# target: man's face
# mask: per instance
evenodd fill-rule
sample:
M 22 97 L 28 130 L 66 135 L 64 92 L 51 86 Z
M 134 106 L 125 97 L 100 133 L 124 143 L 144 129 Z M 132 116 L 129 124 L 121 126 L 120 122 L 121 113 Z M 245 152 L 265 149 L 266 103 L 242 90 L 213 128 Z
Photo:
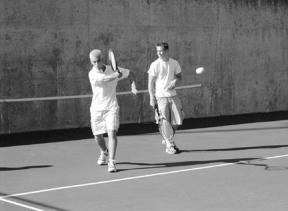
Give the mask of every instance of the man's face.
M 90 58 L 91 64 L 96 67 L 99 68 L 101 68 L 103 66 L 102 57 L 101 55 L 97 56 L 94 56 Z
M 163 50 L 165 49 L 161 46 L 156 46 L 157 56 L 161 59 L 166 60 L 168 57 L 168 50 Z

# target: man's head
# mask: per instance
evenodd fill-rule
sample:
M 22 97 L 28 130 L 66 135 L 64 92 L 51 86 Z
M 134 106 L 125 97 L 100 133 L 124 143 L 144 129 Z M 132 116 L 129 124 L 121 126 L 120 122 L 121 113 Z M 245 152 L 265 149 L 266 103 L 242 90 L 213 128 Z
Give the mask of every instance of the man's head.
M 91 51 L 89 55 L 90 61 L 92 65 L 97 67 L 98 68 L 102 67 L 103 63 L 102 61 L 103 57 L 102 59 L 102 54 L 101 50 L 95 49 Z
M 156 46 L 157 55 L 159 58 L 165 60 L 163 61 L 167 61 L 169 58 L 169 47 L 168 43 L 164 42 L 160 42 L 162 43 L 157 43 Z

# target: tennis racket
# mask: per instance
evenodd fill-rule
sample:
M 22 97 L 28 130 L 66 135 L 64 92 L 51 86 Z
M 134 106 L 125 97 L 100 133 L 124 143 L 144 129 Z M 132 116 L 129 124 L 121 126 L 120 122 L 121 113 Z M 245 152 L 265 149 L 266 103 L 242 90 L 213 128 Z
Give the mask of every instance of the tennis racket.
M 156 113 L 156 123 L 158 123 L 158 125 L 159 131 L 161 135 L 165 141 L 169 141 L 173 138 L 174 134 L 174 130 L 170 123 L 161 115 L 157 104 L 156 103 L 154 108 Z
M 112 49 L 109 49 L 108 52 L 108 56 L 112 69 L 112 70 L 116 72 L 116 71 L 120 73 L 117 62 L 115 56 L 115 55 Z

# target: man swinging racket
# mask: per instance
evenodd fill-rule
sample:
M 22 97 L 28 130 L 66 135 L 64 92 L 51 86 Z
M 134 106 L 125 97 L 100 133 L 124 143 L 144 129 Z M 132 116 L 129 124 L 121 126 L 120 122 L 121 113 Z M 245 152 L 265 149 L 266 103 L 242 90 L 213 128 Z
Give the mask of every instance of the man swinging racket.
M 89 53 L 90 61 L 93 66 L 89 73 L 89 79 L 92 89 L 93 93 L 92 102 L 90 107 L 91 121 L 91 128 L 96 141 L 100 148 L 100 155 L 97 161 L 98 165 L 103 165 L 108 163 L 108 172 L 115 172 L 118 170 L 116 168 L 115 157 L 117 145 L 117 138 L 116 134 L 119 127 L 119 107 L 117 102 L 116 93 L 116 88 L 118 81 L 125 78 L 129 78 L 131 85 L 131 90 L 133 94 L 137 93 L 134 74 L 130 70 L 122 68 L 118 68 L 113 52 L 114 51 L 109 50 L 109 58 L 112 66 L 105 65 L 103 62 L 102 52 L 98 49 L 94 49 Z M 108 148 L 107 148 L 103 134 L 108 134 Z
M 181 102 L 177 95 L 175 90 L 176 84 L 181 78 L 181 67 L 177 61 L 169 57 L 169 46 L 167 42 L 157 43 L 156 48 L 158 59 L 152 62 L 148 71 L 149 77 L 148 84 L 148 88 L 150 99 L 150 105 L 155 109 L 156 113 L 156 123 L 158 123 L 159 130 L 164 140 L 163 141 L 166 145 L 166 152 L 169 154 L 175 154 L 179 152 L 179 150 L 175 143 L 173 139 L 175 132 L 180 124 L 182 126 L 184 115 Z

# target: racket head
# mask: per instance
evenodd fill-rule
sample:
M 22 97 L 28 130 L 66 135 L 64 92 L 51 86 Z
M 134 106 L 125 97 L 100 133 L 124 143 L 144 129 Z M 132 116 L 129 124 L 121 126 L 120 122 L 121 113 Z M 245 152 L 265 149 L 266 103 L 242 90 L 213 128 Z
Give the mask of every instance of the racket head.
M 169 121 L 168 121 L 161 115 L 157 104 L 156 103 L 154 108 L 156 113 L 156 122 L 158 125 L 159 131 L 164 140 L 171 140 L 173 138 L 174 134 L 174 130 L 172 126 Z
M 114 52 L 112 51 L 114 50 L 110 49 L 108 51 L 108 57 L 113 71 L 118 71 L 118 67 Z
M 155 116 L 156 124 L 158 124 L 159 127 L 159 124 L 160 120 L 164 117 L 162 116 L 161 115 L 157 104 L 154 105 Z

